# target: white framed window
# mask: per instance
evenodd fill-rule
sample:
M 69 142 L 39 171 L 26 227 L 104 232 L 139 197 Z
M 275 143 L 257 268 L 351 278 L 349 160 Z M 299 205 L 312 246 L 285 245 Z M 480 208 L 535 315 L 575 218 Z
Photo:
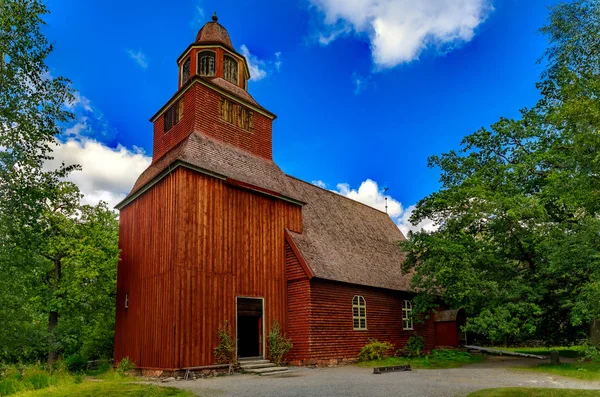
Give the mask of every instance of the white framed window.
M 190 77 L 190 68 L 191 60 L 189 56 L 183 63 L 182 65 L 181 76 L 181 85 L 185 84 L 188 81 Z
M 129 302 L 128 293 L 126 293 L 125 298 L 125 309 L 128 309 L 129 306 Z
M 405 300 L 404 299 L 402 310 L 402 316 L 403 330 L 413 330 L 412 305 L 411 301 Z
M 224 79 L 238 86 L 238 62 L 232 57 L 224 54 Z
M 203 51 L 198 53 L 197 60 L 197 71 L 200 76 L 215 76 L 215 53 L 212 51 Z
M 363 296 L 354 296 L 352 301 L 353 313 L 353 326 L 354 330 L 367 330 L 366 317 L 366 302 Z

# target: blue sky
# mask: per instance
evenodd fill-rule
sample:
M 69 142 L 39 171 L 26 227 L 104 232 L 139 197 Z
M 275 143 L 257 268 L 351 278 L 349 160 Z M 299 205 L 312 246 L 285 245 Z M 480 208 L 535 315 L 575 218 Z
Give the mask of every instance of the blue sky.
M 82 163 L 85 171 L 75 178 L 91 201 L 103 198 L 113 202 L 126 193 L 152 153 L 152 126 L 148 120 L 177 90 L 176 58 L 195 38 L 197 31 L 216 9 L 237 50 L 248 53 L 255 72 L 248 89 L 257 101 L 279 116 L 274 125 L 274 159 L 285 172 L 308 181 L 321 181 L 329 188 L 380 208 L 384 185 L 394 207 L 393 217 L 400 223 L 412 204 L 437 189 L 439 171 L 427 168 L 427 156 L 458 148 L 462 137 L 503 117 L 516 117 L 520 108 L 534 104 L 539 95 L 534 87 L 542 68 L 535 63 L 545 49 L 545 39 L 536 31 L 546 22 L 548 0 L 424 0 L 420 2 L 401 0 L 337 0 L 235 1 L 189 0 L 171 1 L 141 0 L 91 2 L 78 0 L 48 0 L 47 35 L 56 48 L 48 61 L 52 74 L 69 77 L 80 94 L 74 110 L 77 118 L 63 139 L 68 145 L 57 151 L 57 159 Z

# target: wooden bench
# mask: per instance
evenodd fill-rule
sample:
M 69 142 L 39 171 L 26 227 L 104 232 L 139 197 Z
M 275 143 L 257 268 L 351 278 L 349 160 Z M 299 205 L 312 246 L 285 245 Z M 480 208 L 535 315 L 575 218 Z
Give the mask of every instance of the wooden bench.
M 233 367 L 233 364 L 229 363 L 231 364 L 222 364 L 205 366 L 189 367 L 182 368 L 187 371 L 185 373 L 184 380 L 188 380 L 191 371 L 200 370 L 211 369 L 228 368 L 228 374 L 231 375 Z
M 374 374 L 381 374 L 385 372 L 406 371 L 411 371 L 411 366 L 409 365 L 400 365 L 396 366 L 378 367 L 374 367 Z

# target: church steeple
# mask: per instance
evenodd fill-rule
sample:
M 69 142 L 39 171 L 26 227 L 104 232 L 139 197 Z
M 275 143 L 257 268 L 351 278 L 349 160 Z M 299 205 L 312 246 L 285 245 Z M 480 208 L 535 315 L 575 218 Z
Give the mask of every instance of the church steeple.
M 177 61 L 178 69 L 178 89 L 176 93 L 151 120 L 154 124 L 154 141 L 153 162 L 159 160 L 193 132 L 198 132 L 238 147 L 260 157 L 272 160 L 271 122 L 276 116 L 259 105 L 247 91 L 250 74 L 246 58 L 235 50 L 227 30 L 219 23 L 216 13 L 199 31 L 194 42 L 189 45 Z

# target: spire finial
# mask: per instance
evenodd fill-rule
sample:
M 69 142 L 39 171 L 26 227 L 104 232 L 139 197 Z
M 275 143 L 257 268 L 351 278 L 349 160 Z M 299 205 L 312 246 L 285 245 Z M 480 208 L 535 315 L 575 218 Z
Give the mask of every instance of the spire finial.
M 218 21 L 218 17 L 216 11 L 215 11 L 212 16 L 212 20 L 213 22 L 217 22 Z

